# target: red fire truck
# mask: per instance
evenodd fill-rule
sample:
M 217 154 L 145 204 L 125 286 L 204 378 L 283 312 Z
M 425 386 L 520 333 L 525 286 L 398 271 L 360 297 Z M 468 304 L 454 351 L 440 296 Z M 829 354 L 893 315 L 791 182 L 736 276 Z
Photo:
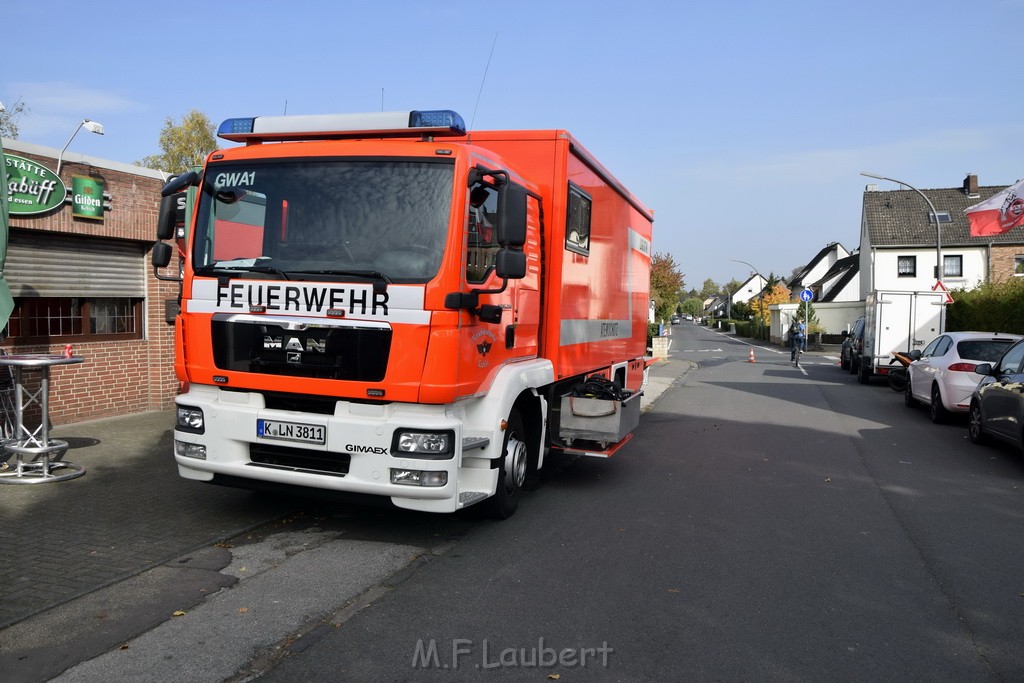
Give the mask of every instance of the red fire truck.
M 193 191 L 181 279 L 175 370 L 187 391 L 178 397 L 173 449 L 181 477 L 235 486 L 288 485 L 387 496 L 398 507 L 447 513 L 484 501 L 499 518 L 514 513 L 524 484 L 552 450 L 607 457 L 619 450 L 637 426 L 644 375 L 653 214 L 565 130 L 467 132 L 459 114 L 443 110 L 365 114 L 282 116 L 229 119 L 217 131 L 222 139 L 245 144 L 210 153 L 202 171 L 186 173 L 165 186 L 158 238 L 173 239 L 179 192 Z M 168 266 L 173 247 L 159 241 L 152 256 L 155 268 Z

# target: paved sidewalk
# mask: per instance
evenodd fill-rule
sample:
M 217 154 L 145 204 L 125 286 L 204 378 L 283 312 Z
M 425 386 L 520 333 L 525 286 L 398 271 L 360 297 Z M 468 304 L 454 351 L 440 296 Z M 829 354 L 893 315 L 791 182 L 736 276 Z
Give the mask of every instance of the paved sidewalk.
M 53 428 L 52 435 L 70 443 L 64 460 L 84 466 L 87 474 L 70 480 L 50 483 L 0 484 L 0 628 L 93 590 L 144 571 L 198 547 L 207 546 L 275 518 L 283 512 L 280 506 L 268 507 L 247 491 L 224 489 L 212 497 L 207 487 L 179 478 L 171 453 L 173 411 L 160 411 Z
M 287 518 L 300 506 L 296 501 L 237 489 L 210 486 L 179 478 L 171 453 L 173 413 L 170 409 L 53 428 L 51 434 L 70 443 L 64 460 L 84 466 L 87 474 L 71 480 L 41 484 L 0 484 L 0 681 L 45 681 L 73 665 L 118 647 L 124 640 L 154 628 L 174 610 L 234 584 L 235 580 L 222 571 L 231 561 L 232 552 L 218 544 L 278 519 L 269 534 L 294 521 Z M 658 360 L 651 367 L 641 406 L 646 409 L 695 365 L 683 360 Z M 401 542 L 401 537 L 392 539 L 378 529 L 369 540 Z M 466 521 L 447 525 L 462 528 Z

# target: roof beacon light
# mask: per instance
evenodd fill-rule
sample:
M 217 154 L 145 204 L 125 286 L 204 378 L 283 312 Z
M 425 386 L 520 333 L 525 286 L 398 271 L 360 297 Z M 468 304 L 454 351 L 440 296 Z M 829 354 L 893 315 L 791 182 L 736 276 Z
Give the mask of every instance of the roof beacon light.
M 465 122 L 459 114 L 450 110 L 425 110 L 400 112 L 380 112 L 361 114 L 346 114 L 267 116 L 227 119 L 218 127 L 218 137 L 236 142 L 257 143 L 268 141 L 279 141 L 313 139 L 333 139 L 363 137 L 461 136 L 466 134 Z

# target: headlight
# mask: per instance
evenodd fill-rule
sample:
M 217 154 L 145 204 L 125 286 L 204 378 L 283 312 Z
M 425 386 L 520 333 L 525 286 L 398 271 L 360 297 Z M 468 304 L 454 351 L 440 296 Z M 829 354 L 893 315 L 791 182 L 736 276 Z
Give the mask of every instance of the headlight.
M 203 411 L 198 408 L 183 406 L 178 406 L 176 413 L 176 427 L 178 430 L 200 434 L 204 433 L 205 428 Z
M 392 445 L 392 455 L 399 456 L 409 456 L 422 459 L 446 459 L 454 456 L 454 431 L 428 431 L 398 430 L 395 434 Z
M 175 439 L 174 444 L 176 455 L 203 460 L 206 460 L 206 445 L 188 443 L 176 440 Z
M 390 479 L 392 484 L 427 487 L 442 487 L 446 485 L 448 481 L 448 473 L 445 471 L 430 471 L 398 469 L 391 469 Z

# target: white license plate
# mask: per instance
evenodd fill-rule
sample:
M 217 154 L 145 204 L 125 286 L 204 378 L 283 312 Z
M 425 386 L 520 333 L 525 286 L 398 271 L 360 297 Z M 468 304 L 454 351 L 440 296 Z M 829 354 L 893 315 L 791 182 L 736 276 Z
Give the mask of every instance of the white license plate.
M 262 419 L 257 419 L 257 437 L 265 439 L 298 442 L 311 444 L 324 445 L 326 441 L 326 427 L 321 425 L 286 422 Z

